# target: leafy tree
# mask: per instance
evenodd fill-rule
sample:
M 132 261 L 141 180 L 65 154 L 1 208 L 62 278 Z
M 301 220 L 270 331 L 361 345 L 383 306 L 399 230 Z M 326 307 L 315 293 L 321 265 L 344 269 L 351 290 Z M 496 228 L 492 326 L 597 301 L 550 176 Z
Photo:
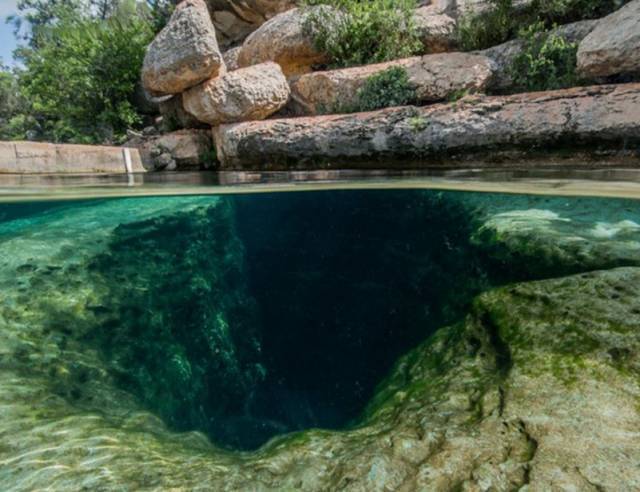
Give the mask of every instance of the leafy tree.
M 135 111 L 134 96 L 146 47 L 152 38 L 153 32 L 150 23 L 142 17 L 127 15 L 125 10 L 120 10 L 104 21 L 85 15 L 60 10 L 56 13 L 57 21 L 46 29 L 38 40 L 38 46 L 21 52 L 24 68 L 19 77 L 22 92 L 25 98 L 30 101 L 32 113 L 39 123 L 40 137 L 49 140 L 83 143 L 106 142 L 117 142 L 123 137 L 127 129 L 140 123 L 140 117 Z
M 37 48 L 40 44 L 41 36 L 46 29 L 57 21 L 61 12 L 80 12 L 85 10 L 85 5 L 83 0 L 19 0 L 16 6 L 21 15 L 14 15 L 9 17 L 7 21 L 14 25 L 16 35 L 28 42 L 28 46 L 32 48 Z M 23 24 L 28 25 L 28 29 L 21 35 Z
M 15 72 L 4 66 L 0 59 L 0 140 L 6 140 L 23 139 L 27 138 L 27 130 L 36 123 L 27 116 L 28 106 L 20 91 L 18 83 L 18 79 Z

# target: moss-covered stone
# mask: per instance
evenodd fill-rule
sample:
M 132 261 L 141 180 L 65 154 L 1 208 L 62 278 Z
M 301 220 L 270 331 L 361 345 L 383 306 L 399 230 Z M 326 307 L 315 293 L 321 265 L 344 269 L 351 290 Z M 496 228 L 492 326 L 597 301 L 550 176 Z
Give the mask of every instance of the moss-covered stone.
M 94 330 L 119 309 L 129 309 L 127 299 L 107 304 L 110 294 L 120 295 L 112 280 L 120 278 L 155 293 L 145 302 L 162 312 L 161 301 L 173 310 L 184 298 L 163 296 L 166 261 L 180 265 L 191 256 L 170 254 L 207 233 L 215 216 L 225 225 L 215 235 L 231 234 L 222 203 L 193 200 L 155 211 L 151 218 L 131 209 L 138 225 L 120 227 L 107 216 L 118 203 L 97 205 L 87 213 L 83 232 L 57 211 L 59 245 L 52 234 L 45 241 L 51 249 L 42 251 L 44 229 L 25 223 L 21 236 L 0 240 L 3 262 L 0 338 L 0 486 L 1 490 L 75 489 L 128 490 L 150 489 L 283 490 L 511 490 L 526 486 L 533 490 L 571 489 L 634 489 L 640 487 L 638 430 L 640 315 L 640 268 L 625 268 L 507 286 L 479 295 L 465 320 L 442 330 L 398 361 L 357 425 L 345 431 L 311 430 L 278 438 L 254 453 L 231 452 L 211 445 L 202 434 L 173 432 L 113 376 L 112 361 L 88 342 Z M 238 258 L 222 247 L 215 259 L 198 259 L 211 273 L 223 265 L 238 269 Z M 151 239 L 156 231 L 178 225 L 185 234 L 167 246 Z M 233 302 L 216 299 L 212 304 L 226 320 Z M 73 248 L 64 238 L 73 233 L 86 240 L 86 248 Z M 205 228 L 184 220 L 182 209 L 188 208 Z M 150 272 L 132 272 L 146 257 L 153 267 Z M 112 350 L 122 352 L 124 342 L 138 343 L 126 337 L 112 342 Z M 201 305 L 188 315 L 210 317 L 210 311 Z M 137 314 L 141 330 L 154 324 L 142 314 Z M 165 335 L 191 350 L 177 332 Z M 143 293 L 129 300 L 137 306 L 145 300 Z M 220 282 L 208 274 L 205 282 Z M 150 389 L 162 396 L 160 386 Z M 14 286 L 16 270 L 22 272 Z
M 498 267 L 522 278 L 540 278 L 624 266 L 640 266 L 640 213 L 636 212 L 637 205 L 623 200 L 613 204 L 604 204 L 601 199 L 559 199 L 532 198 L 526 203 L 521 198 L 522 208 L 507 203 L 496 206 L 484 204 L 484 217 L 473 236 L 473 241 Z
M 101 309 L 99 325 L 90 335 L 98 349 L 104 351 L 120 385 L 140 398 L 146 407 L 154 411 L 176 430 L 201 430 L 219 442 L 237 446 L 247 445 L 234 438 L 237 425 L 229 421 L 244 415 L 248 426 L 248 407 L 257 385 L 264 377 L 265 370 L 261 363 L 260 327 L 255 303 L 248 293 L 243 262 L 243 248 L 235 232 L 232 206 L 228 200 L 218 200 L 215 204 L 116 227 L 106 250 L 92 261 L 93 282 L 104 287 L 99 304 Z M 258 445 L 266 438 L 255 428 L 253 441 Z

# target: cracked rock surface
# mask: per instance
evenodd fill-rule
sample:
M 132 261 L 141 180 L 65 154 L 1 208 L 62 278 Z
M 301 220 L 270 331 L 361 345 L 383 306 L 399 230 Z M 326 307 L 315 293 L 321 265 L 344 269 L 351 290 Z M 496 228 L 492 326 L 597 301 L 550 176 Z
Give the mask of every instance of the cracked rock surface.
M 435 163 L 445 155 L 447 160 L 480 154 L 497 155 L 508 151 L 519 152 L 518 156 L 529 156 L 538 149 L 548 154 L 553 149 L 561 150 L 566 144 L 575 149 L 579 145 L 609 149 L 636 148 L 639 144 L 640 84 L 622 84 L 493 97 L 469 96 L 453 104 L 437 104 L 425 107 L 399 107 L 364 113 L 281 119 L 221 126 L 214 130 L 218 158 L 223 168 L 238 168 L 260 166 L 267 168 L 318 167 L 327 161 L 346 159 L 351 163 L 381 160 L 387 169 L 391 160 L 411 158 Z

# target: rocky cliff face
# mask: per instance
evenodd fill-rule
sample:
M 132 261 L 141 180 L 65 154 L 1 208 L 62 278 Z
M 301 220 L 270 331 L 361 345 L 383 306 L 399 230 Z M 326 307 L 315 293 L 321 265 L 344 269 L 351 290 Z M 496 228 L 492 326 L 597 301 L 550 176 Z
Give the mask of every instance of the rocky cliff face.
M 456 100 L 473 93 L 501 94 L 521 91 L 513 66 L 522 55 L 535 65 L 535 56 L 549 56 L 538 63 L 553 63 L 554 54 L 531 52 L 533 40 L 515 39 L 473 54 L 457 52 L 458 27 L 474 15 L 478 23 L 496 7 L 487 2 L 433 2 L 416 8 L 412 21 L 422 46 L 419 52 L 422 56 L 336 70 L 325 70 L 331 56 L 321 51 L 307 20 L 319 14 L 327 24 L 338 26 L 347 21 L 348 13 L 327 5 L 296 7 L 293 2 L 252 2 L 214 1 L 205 6 L 204 0 L 183 1 L 168 25 L 149 47 L 142 78 L 149 93 L 177 94 L 173 100 L 180 110 L 170 112 L 182 126 L 211 126 L 222 167 L 281 166 L 284 160 L 296 161 L 297 167 L 317 167 L 322 160 L 358 156 L 370 160 L 419 156 L 420 160 L 438 152 L 444 159 L 462 155 L 500 158 L 495 145 L 531 143 L 540 148 L 550 141 L 562 141 L 571 149 L 571 142 L 586 140 L 569 120 L 565 126 L 553 114 L 563 106 L 568 106 L 578 90 L 567 92 L 567 101 L 539 112 L 541 99 L 558 99 L 557 94 L 521 96 L 532 103 L 518 107 L 528 124 L 518 124 L 517 130 L 502 127 L 494 133 L 482 122 L 468 132 L 467 118 L 475 119 L 477 111 L 461 112 Z M 575 55 L 564 60 L 562 69 L 581 77 L 580 83 L 628 82 L 637 79 L 638 0 L 634 0 L 607 17 L 558 26 L 545 34 L 536 34 L 538 40 L 549 38 Z M 406 72 L 408 89 L 415 95 L 410 102 L 422 107 L 414 110 L 400 109 L 374 114 L 308 121 L 288 118 L 279 122 L 258 122 L 270 118 L 351 112 L 358 111 L 358 101 L 367 83 L 392 68 Z M 627 126 L 594 129 L 595 133 L 617 136 L 608 151 L 629 157 Z M 429 119 L 428 127 L 442 129 L 442 134 L 471 134 L 468 144 L 451 146 L 418 121 Z M 414 111 L 417 140 L 405 129 L 394 127 L 399 115 Z M 617 88 L 628 115 L 634 106 L 634 86 Z M 611 89 L 593 88 L 594 105 L 601 105 L 600 93 Z M 513 12 L 532 8 L 531 2 L 517 2 Z M 333 148 L 337 132 L 344 145 L 342 153 Z M 388 87 L 375 97 L 392 101 L 386 93 L 398 89 Z M 349 139 L 349 133 L 370 134 L 370 138 Z M 225 40 L 225 53 L 219 51 L 216 36 Z M 423 107 L 450 99 L 449 104 L 427 109 Z M 614 118 L 615 109 L 605 107 L 605 118 Z M 225 127 L 238 122 L 250 122 L 244 127 Z M 401 103 L 380 102 L 375 108 Z M 488 106 L 502 105 L 501 100 L 493 100 Z M 399 140 L 390 134 L 407 133 Z M 548 77 L 558 67 L 547 67 Z M 312 134 L 302 130 L 308 124 Z
M 272 120 L 221 126 L 214 130 L 218 158 L 224 168 L 240 169 L 253 166 L 270 168 L 339 166 L 347 159 L 352 166 L 361 161 L 366 166 L 392 166 L 394 157 L 401 160 L 403 166 L 431 164 L 450 162 L 455 158 L 485 154 L 496 156 L 513 150 L 511 157 L 526 158 L 542 147 L 548 153 L 554 149 L 578 148 L 580 144 L 605 150 L 629 148 L 632 154 L 637 146 L 638 124 L 637 115 L 640 110 L 640 87 L 637 83 L 617 86 L 602 86 L 499 97 L 467 97 L 452 107 L 448 104 L 439 104 L 420 108 L 402 107 L 366 113 Z

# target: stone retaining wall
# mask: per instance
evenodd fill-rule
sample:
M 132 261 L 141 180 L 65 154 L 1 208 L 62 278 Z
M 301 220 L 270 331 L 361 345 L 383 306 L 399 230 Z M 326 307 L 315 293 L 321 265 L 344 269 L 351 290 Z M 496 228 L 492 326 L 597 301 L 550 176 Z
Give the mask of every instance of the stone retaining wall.
M 74 173 L 78 174 L 89 173 L 105 173 L 114 174 L 127 173 L 127 167 L 125 159 L 125 148 L 119 147 L 79 145 L 67 145 L 18 141 L 16 142 L 0 142 L 0 173 L 18 174 L 27 173 Z M 131 172 L 145 172 L 138 149 L 127 149 L 131 158 Z

